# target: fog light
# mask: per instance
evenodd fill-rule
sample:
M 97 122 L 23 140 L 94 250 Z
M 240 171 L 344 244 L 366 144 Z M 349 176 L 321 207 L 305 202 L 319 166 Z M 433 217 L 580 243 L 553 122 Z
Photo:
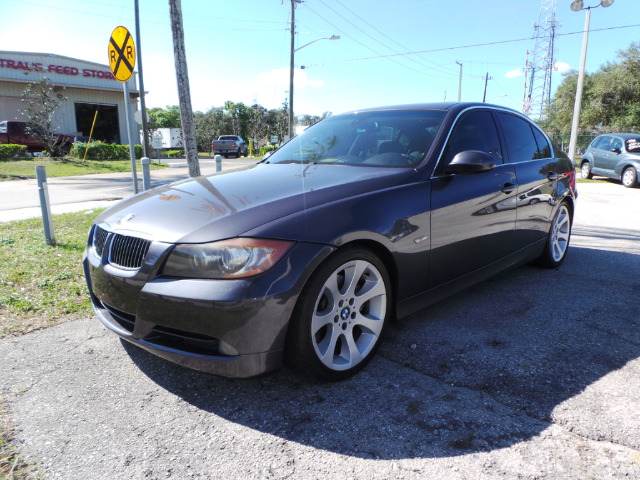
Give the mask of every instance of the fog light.
M 237 356 L 240 354 L 239 353 L 236 349 L 226 342 L 222 340 L 219 340 L 218 351 L 222 354 L 230 356 Z

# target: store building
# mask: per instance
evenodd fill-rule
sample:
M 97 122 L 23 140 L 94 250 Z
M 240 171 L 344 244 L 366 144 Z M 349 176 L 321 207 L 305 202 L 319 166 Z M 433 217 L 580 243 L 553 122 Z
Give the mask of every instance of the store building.
M 128 138 L 125 102 L 122 83 L 115 79 L 107 65 L 52 54 L 0 51 L 0 120 L 27 120 L 22 113 L 22 95 L 28 83 L 40 80 L 44 77 L 55 86 L 55 90 L 59 96 L 67 98 L 56 111 L 53 121 L 54 131 L 69 134 L 88 137 L 95 119 L 92 138 L 115 143 L 128 144 Z M 138 125 L 134 120 L 134 114 L 137 109 L 139 93 L 135 74 L 128 80 L 130 111 L 131 119 L 130 124 L 135 141 L 139 143 Z

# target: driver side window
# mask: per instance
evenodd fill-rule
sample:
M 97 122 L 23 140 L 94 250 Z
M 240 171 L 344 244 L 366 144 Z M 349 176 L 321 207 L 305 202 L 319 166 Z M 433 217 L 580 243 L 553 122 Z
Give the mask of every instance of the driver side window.
M 472 150 L 477 150 L 485 152 L 492 156 L 497 164 L 503 164 L 503 158 L 498 135 L 494 120 L 492 115 L 489 111 L 473 110 L 462 115 L 460 119 L 458 120 L 448 141 L 442 157 L 435 172 L 436 175 L 442 175 L 445 169 L 457 154 L 463 151 Z
M 623 143 L 621 139 L 615 138 L 611 144 L 610 146 L 610 150 L 612 151 L 616 148 L 618 152 L 622 151 L 623 147 Z

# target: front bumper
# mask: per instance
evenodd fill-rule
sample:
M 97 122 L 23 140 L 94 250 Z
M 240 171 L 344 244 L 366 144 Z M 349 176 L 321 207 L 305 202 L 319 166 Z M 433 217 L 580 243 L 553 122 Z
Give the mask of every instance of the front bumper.
M 189 368 L 229 377 L 252 377 L 281 367 L 288 323 L 299 294 L 308 277 L 316 267 L 333 249 L 327 246 L 303 243 L 296 244 L 278 264 L 262 275 L 243 280 L 213 280 L 168 278 L 157 275 L 173 245 L 153 241 L 141 268 L 135 271 L 118 269 L 96 254 L 90 244 L 86 249 L 83 262 L 94 311 L 104 325 L 122 338 L 158 356 Z

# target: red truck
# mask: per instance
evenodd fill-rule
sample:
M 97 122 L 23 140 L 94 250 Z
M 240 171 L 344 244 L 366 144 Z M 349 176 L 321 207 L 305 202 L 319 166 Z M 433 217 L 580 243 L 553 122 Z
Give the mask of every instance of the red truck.
M 0 144 L 17 144 L 26 146 L 27 150 L 31 152 L 37 151 L 41 151 L 45 148 L 39 139 L 27 131 L 27 123 L 20 121 L 10 121 L 5 120 L 0 122 Z M 58 133 L 52 133 L 52 138 L 56 139 L 56 145 L 60 145 L 64 149 L 68 149 L 73 145 L 75 138 L 74 136 Z

